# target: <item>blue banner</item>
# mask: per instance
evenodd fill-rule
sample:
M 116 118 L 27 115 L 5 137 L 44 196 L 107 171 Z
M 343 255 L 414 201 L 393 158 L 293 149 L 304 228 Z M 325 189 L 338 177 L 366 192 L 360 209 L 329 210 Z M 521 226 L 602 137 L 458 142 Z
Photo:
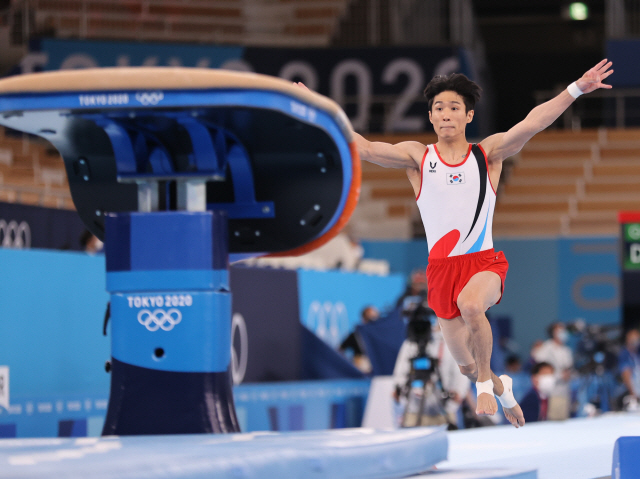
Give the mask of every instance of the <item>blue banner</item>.
M 618 242 L 617 238 L 605 238 L 585 239 L 559 239 L 558 259 L 559 271 L 559 319 L 566 321 L 571 321 L 577 318 L 584 318 L 588 323 L 599 324 L 620 324 L 621 319 L 620 282 L 621 277 Z
M 246 432 L 260 430 L 283 431 L 327 429 L 350 427 L 360 427 L 368 394 L 370 379 L 355 380 L 312 381 L 282 384 L 242 385 L 235 388 L 234 393 L 238 418 L 242 431 Z
M 360 321 L 361 312 L 366 306 L 373 305 L 381 311 L 390 311 L 403 291 L 405 286 L 404 276 L 398 275 L 391 275 L 387 277 L 371 276 L 358 273 L 330 272 L 324 272 L 301 270 L 298 274 L 300 301 L 300 316 L 302 323 L 331 346 L 337 348 L 341 342 Z

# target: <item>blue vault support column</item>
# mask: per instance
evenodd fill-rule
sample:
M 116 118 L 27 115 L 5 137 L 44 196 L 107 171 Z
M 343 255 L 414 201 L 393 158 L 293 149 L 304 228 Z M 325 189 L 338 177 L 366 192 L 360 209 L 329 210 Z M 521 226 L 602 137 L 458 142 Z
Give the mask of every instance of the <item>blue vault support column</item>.
M 111 295 L 112 374 L 109 404 L 103 435 L 206 433 L 239 432 L 234 406 L 230 373 L 231 328 L 231 295 L 229 285 L 226 213 L 219 211 L 166 211 L 109 214 L 106 220 L 106 238 L 107 288 Z

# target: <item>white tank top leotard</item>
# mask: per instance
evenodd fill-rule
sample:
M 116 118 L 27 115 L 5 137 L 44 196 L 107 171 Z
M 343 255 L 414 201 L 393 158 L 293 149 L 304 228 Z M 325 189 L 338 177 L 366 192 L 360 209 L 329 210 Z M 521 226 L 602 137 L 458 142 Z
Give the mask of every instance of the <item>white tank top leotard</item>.
M 487 157 L 480 146 L 470 144 L 467 155 L 461 164 L 451 165 L 442 160 L 435 145 L 428 145 L 422 161 L 421 170 L 421 186 L 416 200 L 425 229 L 430 257 L 439 258 L 457 256 L 487 250 L 493 248 L 492 233 L 492 223 L 496 199 L 496 194 L 489 177 Z

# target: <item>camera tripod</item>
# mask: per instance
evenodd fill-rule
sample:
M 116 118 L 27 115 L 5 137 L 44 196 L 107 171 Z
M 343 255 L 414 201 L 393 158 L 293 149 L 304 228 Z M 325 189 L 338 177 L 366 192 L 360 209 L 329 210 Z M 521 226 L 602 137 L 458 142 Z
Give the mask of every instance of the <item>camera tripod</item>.
M 427 356 L 425 351 L 426 345 L 419 344 L 419 351 L 417 356 L 411 358 L 411 370 L 402 395 L 406 398 L 406 406 L 402 416 L 401 427 L 409 427 L 430 426 L 447 424 L 449 430 L 458 429 L 444 407 L 447 400 L 451 400 L 451 396 L 442 386 L 438 366 L 438 360 Z

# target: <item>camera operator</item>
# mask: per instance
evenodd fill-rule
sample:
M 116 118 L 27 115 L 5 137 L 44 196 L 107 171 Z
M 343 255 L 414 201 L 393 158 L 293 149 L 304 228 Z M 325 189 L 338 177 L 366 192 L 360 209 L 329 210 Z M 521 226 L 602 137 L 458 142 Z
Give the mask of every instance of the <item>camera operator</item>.
M 404 403 L 401 425 L 405 427 L 411 426 L 449 423 L 454 429 L 458 423 L 457 413 L 470 388 L 470 382 L 460 371 L 455 360 L 445 345 L 435 313 L 423 303 L 418 303 L 413 310 L 406 311 L 407 325 L 407 339 L 403 342 L 397 357 L 393 375 L 395 387 L 394 398 L 397 404 Z M 422 418 L 417 417 L 414 411 L 409 410 L 411 406 L 408 402 L 411 398 L 413 382 L 416 378 L 425 380 Z M 420 371 L 419 365 L 421 358 L 426 359 L 429 369 Z
M 408 311 L 413 311 L 419 303 L 426 301 L 427 293 L 427 287 L 426 276 L 424 270 L 414 270 L 411 275 L 408 283 L 403 293 L 397 301 L 396 307 L 401 307 L 403 314 Z
M 547 331 L 549 335 L 549 339 L 542 343 L 543 344 L 532 353 L 533 359 L 538 363 L 545 362 L 553 366 L 557 378 L 564 382 L 568 382 L 571 376 L 574 362 L 572 350 L 566 344 L 569 334 L 564 324 L 559 322 L 555 322 L 549 326 Z

